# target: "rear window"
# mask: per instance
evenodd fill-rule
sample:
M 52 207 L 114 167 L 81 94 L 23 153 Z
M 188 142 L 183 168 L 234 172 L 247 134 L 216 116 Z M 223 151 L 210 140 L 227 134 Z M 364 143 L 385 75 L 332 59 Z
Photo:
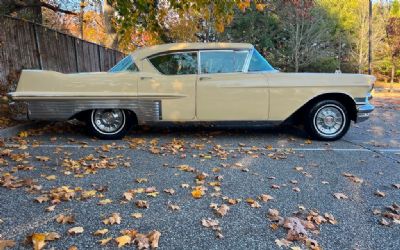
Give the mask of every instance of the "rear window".
M 201 74 L 223 73 L 227 73 L 242 72 L 248 55 L 248 50 L 244 50 L 242 51 L 202 51 L 200 56 L 201 60 Z
M 139 70 L 132 57 L 132 56 L 129 55 L 117 63 L 114 67 L 109 70 L 109 72 L 115 72 L 113 73 L 120 72 L 128 71 L 131 72 L 138 72 Z

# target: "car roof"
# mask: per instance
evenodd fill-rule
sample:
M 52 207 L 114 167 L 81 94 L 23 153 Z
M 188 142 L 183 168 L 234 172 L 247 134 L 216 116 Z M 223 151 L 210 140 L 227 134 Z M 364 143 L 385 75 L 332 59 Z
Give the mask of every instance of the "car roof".
M 131 54 L 135 60 L 141 60 L 154 55 L 163 53 L 168 52 L 178 51 L 197 50 L 206 50 L 237 49 L 249 49 L 253 48 L 253 45 L 248 43 L 171 43 L 167 44 L 157 45 L 138 49 Z

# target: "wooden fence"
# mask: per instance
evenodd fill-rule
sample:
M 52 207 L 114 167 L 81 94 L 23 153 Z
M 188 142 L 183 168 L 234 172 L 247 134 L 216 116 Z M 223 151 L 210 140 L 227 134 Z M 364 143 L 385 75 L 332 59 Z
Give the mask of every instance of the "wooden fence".
M 124 57 L 124 53 L 96 44 L 50 29 L 38 24 L 6 16 L 0 16 L 0 90 L 3 89 L 3 92 L 12 87 L 15 76 L 23 69 L 35 69 L 52 70 L 65 73 L 106 71 Z

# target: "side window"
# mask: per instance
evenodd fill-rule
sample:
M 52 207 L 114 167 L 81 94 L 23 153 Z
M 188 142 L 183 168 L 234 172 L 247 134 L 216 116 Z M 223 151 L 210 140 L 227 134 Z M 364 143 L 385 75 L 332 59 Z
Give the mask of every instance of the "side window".
M 248 72 L 252 72 L 269 71 L 275 71 L 275 70 L 269 63 L 258 51 L 254 49 L 253 52 L 253 54 L 251 58 L 249 67 Z
M 130 55 L 129 55 L 117 63 L 114 67 L 109 70 L 109 72 L 114 72 L 112 73 L 127 71 L 134 72 L 138 72 L 139 70 L 137 66 Z
M 187 53 L 178 53 L 162 55 L 154 57 L 149 59 L 156 69 L 163 74 L 168 75 L 178 75 L 197 74 L 197 52 L 189 52 Z
M 216 73 L 225 73 L 242 72 L 246 61 L 247 56 L 249 52 L 246 50 L 241 51 L 202 51 L 200 56 L 201 62 L 201 73 L 205 74 Z

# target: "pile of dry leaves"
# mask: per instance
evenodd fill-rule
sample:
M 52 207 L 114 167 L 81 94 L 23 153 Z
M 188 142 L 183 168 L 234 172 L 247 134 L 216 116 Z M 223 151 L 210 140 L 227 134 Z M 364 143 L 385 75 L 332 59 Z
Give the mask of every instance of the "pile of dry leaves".
M 316 240 L 311 239 L 311 235 L 319 235 L 319 226 L 326 223 L 333 224 L 337 224 L 336 220 L 332 214 L 326 213 L 322 215 L 317 211 L 311 210 L 306 213 L 304 207 L 300 207 L 300 210 L 294 213 L 293 216 L 287 217 L 281 217 L 279 211 L 275 209 L 269 209 L 268 213 L 268 217 L 272 223 L 270 226 L 273 230 L 277 230 L 278 228 L 282 227 L 287 230 L 286 238 L 278 239 L 274 242 L 280 247 L 284 246 L 288 247 L 294 242 L 298 241 L 306 245 L 309 249 L 316 250 L 320 250 L 321 248 Z

